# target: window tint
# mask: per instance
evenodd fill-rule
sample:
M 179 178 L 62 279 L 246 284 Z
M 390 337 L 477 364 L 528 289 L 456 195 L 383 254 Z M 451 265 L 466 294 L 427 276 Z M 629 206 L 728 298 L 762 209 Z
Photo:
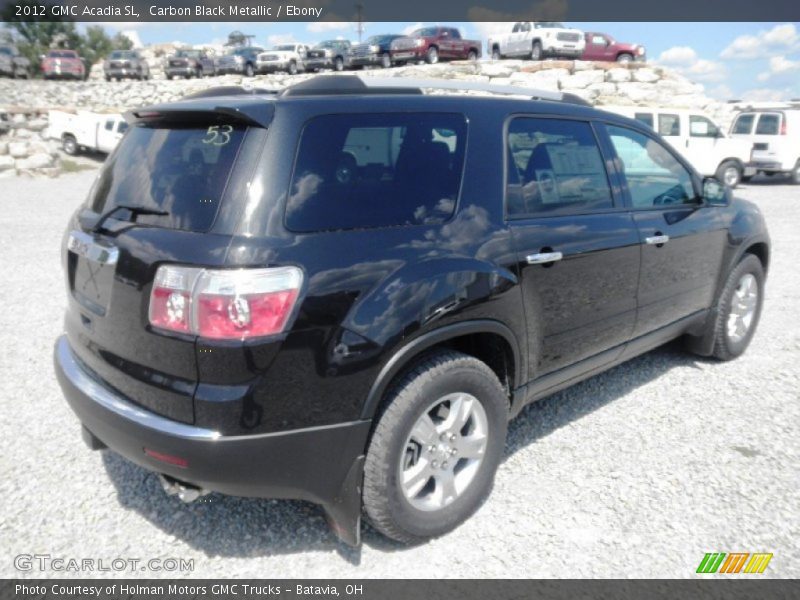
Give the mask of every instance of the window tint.
M 738 134 L 751 134 L 755 115 L 753 114 L 743 114 L 738 117 L 735 122 L 731 133 Z
M 637 112 L 634 116 L 635 119 L 645 124 L 652 129 L 654 129 L 654 120 L 653 113 L 647 113 Z
M 756 134 L 769 135 L 777 135 L 779 131 L 780 115 L 776 114 L 761 114 L 756 127 Z
M 680 120 L 678 115 L 672 114 L 658 114 L 658 133 L 663 136 L 680 136 Z
M 113 130 L 114 122 L 112 119 L 106 121 L 104 126 L 105 130 L 110 131 L 112 131 Z
M 717 137 L 719 130 L 717 126 L 709 119 L 705 117 L 696 115 L 690 115 L 689 119 L 690 131 L 690 137 L 698 137 L 713 138 Z
M 602 158 L 590 125 L 584 122 L 552 119 L 518 118 L 510 122 L 508 134 L 507 212 L 509 216 L 549 214 L 571 214 L 613 207 L 613 203 L 610 189 Z
M 466 122 L 463 115 L 440 113 L 394 113 L 390 114 L 354 114 L 328 115 L 315 118 L 306 125 L 302 133 L 286 209 L 286 226 L 293 231 L 318 231 L 442 223 L 453 214 L 459 191 L 466 143 Z
M 649 208 L 662 205 L 693 204 L 699 202 L 694 191 L 691 174 L 665 147 L 655 140 L 643 134 L 626 128 L 615 126 L 607 126 L 608 133 L 621 163 L 621 167 L 628 185 L 634 208 Z
M 139 215 L 137 222 L 166 228 L 205 231 L 212 225 L 235 158 L 244 135 L 244 129 L 227 125 L 205 128 L 178 128 L 172 129 L 137 126 L 130 130 L 105 165 L 90 195 L 90 202 L 94 212 L 103 213 L 120 204 L 139 206 L 168 212 L 168 215 Z

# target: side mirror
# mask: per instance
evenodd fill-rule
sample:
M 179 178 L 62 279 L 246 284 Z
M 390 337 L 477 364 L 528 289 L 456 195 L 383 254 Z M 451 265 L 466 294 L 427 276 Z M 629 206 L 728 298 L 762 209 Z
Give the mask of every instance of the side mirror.
M 703 198 L 710 206 L 726 206 L 729 204 L 730 196 L 729 188 L 727 188 L 719 181 L 713 177 L 707 177 L 703 179 Z

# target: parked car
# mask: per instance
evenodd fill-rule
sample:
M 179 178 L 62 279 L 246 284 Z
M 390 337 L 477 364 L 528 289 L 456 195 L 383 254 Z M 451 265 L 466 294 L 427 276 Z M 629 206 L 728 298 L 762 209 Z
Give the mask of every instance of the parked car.
M 119 81 L 124 78 L 132 78 L 140 80 L 146 80 L 150 78 L 150 72 L 148 64 L 145 58 L 136 50 L 118 50 L 112 52 L 104 62 L 104 74 L 106 82 L 115 79 Z
M 581 57 L 582 60 L 596 61 L 604 61 L 625 63 L 634 62 L 642 62 L 646 61 L 646 50 L 643 45 L 618 42 L 610 35 L 602 33 L 590 32 L 585 32 L 585 48 Z
M 6 76 L 14 78 L 26 78 L 29 76 L 30 62 L 25 56 L 22 56 L 14 45 L 0 45 L 0 76 Z
M 756 171 L 767 175 L 788 174 L 794 184 L 800 184 L 800 106 L 784 103 L 769 107 L 746 109 L 739 112 L 731 126 L 730 133 L 732 138 L 745 142 L 752 147 L 752 166 Z
M 729 361 L 745 352 L 759 321 L 771 247 L 764 220 L 756 205 L 737 199 L 714 178 L 703 178 L 650 128 L 638 121 L 594 109 L 570 94 L 515 88 L 530 99 L 464 95 L 428 95 L 397 78 L 318 76 L 277 94 L 221 89 L 129 113 L 130 129 L 67 227 L 62 255 L 69 299 L 64 334 L 55 344 L 55 369 L 66 399 L 81 421 L 83 437 L 92 449 L 108 448 L 160 476 L 166 490 L 188 501 L 211 490 L 236 496 L 298 498 L 321 504 L 339 537 L 358 544 L 362 509 L 378 532 L 410 544 L 446 533 L 467 519 L 488 495 L 504 450 L 507 423 L 529 403 L 681 336 L 694 353 Z M 415 85 L 489 91 L 487 84 L 433 80 Z
M 496 60 L 507 57 L 521 57 L 539 60 L 549 57 L 572 58 L 578 58 L 582 55 L 585 48 L 584 33 L 580 30 L 566 27 L 560 22 L 518 22 L 513 25 L 511 33 L 488 39 L 488 45 L 492 58 Z
M 265 50 L 261 47 L 257 46 L 245 46 L 237 48 L 230 53 L 222 56 L 217 62 L 217 74 L 228 74 L 232 73 L 239 74 L 243 74 L 248 77 L 254 76 L 256 72 L 257 56 Z
M 60 79 L 69 78 L 82 80 L 86 78 L 87 70 L 83 60 L 74 50 L 50 50 L 44 57 L 41 65 L 44 79 Z
M 256 65 L 256 71 L 259 73 L 269 73 L 279 71 L 284 71 L 290 74 L 295 74 L 306 69 L 305 63 L 307 53 L 309 48 L 306 44 L 296 43 L 290 43 L 288 44 L 280 44 L 267 51 L 261 53 L 257 56 Z
M 406 36 L 398 34 L 382 34 L 369 37 L 365 43 L 354 45 L 352 49 L 351 66 L 358 69 L 368 66 L 379 66 L 383 68 L 388 68 L 393 66 L 392 51 L 392 43 Z
M 394 63 L 413 62 L 424 60 L 429 64 L 434 64 L 441 60 L 462 59 L 477 60 L 481 55 L 482 43 L 478 40 L 472 40 L 462 39 L 460 31 L 456 28 L 435 26 L 417 29 L 407 37 L 401 37 L 393 41 L 391 45 L 391 58 Z
M 63 151 L 70 155 L 76 155 L 83 151 L 111 153 L 117 145 L 129 126 L 121 114 L 98 113 L 89 111 L 70 112 L 59 110 L 50 110 L 48 116 L 48 136 L 61 142 Z
M 341 71 L 350 67 L 351 59 L 351 43 L 346 40 L 326 40 L 316 45 L 308 51 L 306 58 L 306 69 L 310 71 L 318 71 L 322 69 L 332 69 L 336 71 Z
M 697 171 L 706 176 L 714 176 L 728 186 L 734 188 L 742 181 L 748 180 L 757 171 L 751 164 L 751 144 L 726 136 L 722 130 L 712 119 L 702 112 L 688 109 L 654 108 L 627 106 L 605 106 L 601 108 L 638 120 L 655 130 L 691 163 Z
M 164 69 L 167 80 L 176 77 L 184 77 L 188 79 L 194 77 L 200 78 L 206 76 L 214 76 L 216 72 L 215 62 L 204 50 L 182 49 L 167 58 Z

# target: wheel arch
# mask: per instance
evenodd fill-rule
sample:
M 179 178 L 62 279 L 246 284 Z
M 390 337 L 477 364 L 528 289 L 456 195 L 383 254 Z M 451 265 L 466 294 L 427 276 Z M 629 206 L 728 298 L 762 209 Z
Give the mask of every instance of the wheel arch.
M 437 347 L 457 350 L 483 361 L 494 371 L 509 394 L 522 384 L 521 378 L 525 372 L 524 360 L 516 336 L 509 327 L 498 321 L 487 319 L 478 319 L 449 325 L 426 332 L 397 349 L 381 369 L 370 389 L 363 407 L 361 417 L 365 419 L 372 419 L 378 411 L 387 390 L 398 377 L 423 354 Z

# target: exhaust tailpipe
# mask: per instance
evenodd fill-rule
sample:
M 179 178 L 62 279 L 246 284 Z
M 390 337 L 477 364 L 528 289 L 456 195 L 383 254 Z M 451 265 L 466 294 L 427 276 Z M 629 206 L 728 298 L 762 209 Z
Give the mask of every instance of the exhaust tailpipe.
M 182 482 L 164 474 L 159 474 L 158 477 L 164 491 L 171 496 L 176 496 L 185 503 L 190 503 L 202 496 L 208 495 L 211 491 L 188 483 Z

